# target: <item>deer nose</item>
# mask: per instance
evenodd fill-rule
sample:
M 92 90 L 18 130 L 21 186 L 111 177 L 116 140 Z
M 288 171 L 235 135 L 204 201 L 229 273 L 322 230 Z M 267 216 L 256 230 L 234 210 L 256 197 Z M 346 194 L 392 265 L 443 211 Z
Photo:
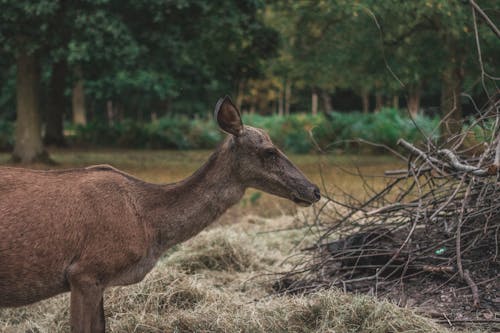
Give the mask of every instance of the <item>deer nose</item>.
M 314 187 L 313 194 L 315 198 L 317 202 L 318 201 L 321 199 L 321 193 L 319 188 L 315 185 L 314 184 L 315 189 Z

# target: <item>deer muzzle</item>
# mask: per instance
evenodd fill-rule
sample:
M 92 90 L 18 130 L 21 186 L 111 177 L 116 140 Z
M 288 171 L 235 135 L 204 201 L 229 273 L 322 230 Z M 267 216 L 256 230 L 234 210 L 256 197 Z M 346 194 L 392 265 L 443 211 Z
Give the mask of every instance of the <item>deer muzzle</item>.
M 318 201 L 321 199 L 321 194 L 320 190 L 316 185 L 312 184 L 306 188 L 302 191 L 297 191 L 296 193 L 292 194 L 292 201 L 301 206 L 309 206 Z

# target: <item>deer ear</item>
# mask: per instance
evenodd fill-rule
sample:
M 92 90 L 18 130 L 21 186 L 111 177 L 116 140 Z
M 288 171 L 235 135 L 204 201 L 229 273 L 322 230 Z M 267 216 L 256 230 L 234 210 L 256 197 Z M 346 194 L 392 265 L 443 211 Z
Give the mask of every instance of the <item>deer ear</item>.
M 223 98 L 219 99 L 216 105 L 214 115 L 215 119 L 222 130 L 235 136 L 241 135 L 243 131 L 243 125 L 240 113 L 229 97 L 228 95 Z

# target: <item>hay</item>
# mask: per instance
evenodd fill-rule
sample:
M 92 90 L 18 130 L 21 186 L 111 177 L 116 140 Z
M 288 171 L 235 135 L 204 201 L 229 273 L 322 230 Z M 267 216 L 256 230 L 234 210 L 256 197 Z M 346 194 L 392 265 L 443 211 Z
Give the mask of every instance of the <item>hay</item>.
M 238 305 L 228 297 L 220 297 L 217 303 L 200 308 L 195 312 L 186 311 L 179 313 L 179 317 L 170 323 L 166 330 L 184 332 L 438 332 L 448 332 L 447 330 L 419 316 L 408 310 L 401 309 L 387 302 L 377 302 L 367 297 L 357 296 L 353 297 L 335 290 L 328 290 L 306 296 L 284 297 L 277 297 L 249 304 Z
M 204 233 L 182 246 L 180 250 L 172 255 L 169 261 L 174 265 L 192 274 L 204 269 L 219 271 L 229 271 L 242 272 L 254 269 L 258 269 L 259 264 L 257 260 L 257 256 L 252 246 L 247 237 L 229 229 L 222 229 L 225 231 L 217 230 L 212 230 Z

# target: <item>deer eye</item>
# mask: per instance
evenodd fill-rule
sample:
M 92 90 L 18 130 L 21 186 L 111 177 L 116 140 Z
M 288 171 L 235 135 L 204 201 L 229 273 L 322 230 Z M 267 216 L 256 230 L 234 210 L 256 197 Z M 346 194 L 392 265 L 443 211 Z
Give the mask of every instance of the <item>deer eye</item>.
M 266 158 L 272 158 L 277 156 L 278 154 L 276 149 L 274 148 L 268 148 L 263 151 L 263 156 Z

